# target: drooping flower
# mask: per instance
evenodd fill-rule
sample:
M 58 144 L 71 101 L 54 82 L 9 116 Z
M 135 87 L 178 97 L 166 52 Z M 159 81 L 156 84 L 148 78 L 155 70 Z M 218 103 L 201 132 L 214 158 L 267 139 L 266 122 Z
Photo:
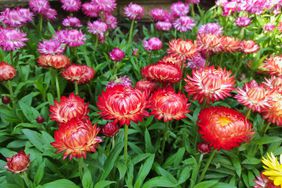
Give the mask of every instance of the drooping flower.
M 162 21 L 160 22 L 168 21 L 168 16 L 169 18 L 168 13 L 169 15 L 168 11 L 165 10 L 161 8 L 155 8 L 150 11 L 150 15 L 154 21 Z
M 122 50 L 118 48 L 114 48 L 109 54 L 110 57 L 112 61 L 119 62 L 123 60 L 125 56 L 124 50 L 123 52 Z
M 206 67 L 202 69 L 194 69 L 192 73 L 192 76 L 187 75 L 185 90 L 187 91 L 188 95 L 193 96 L 194 100 L 198 100 L 200 104 L 204 102 L 204 101 L 208 103 L 220 100 L 222 100 L 231 95 L 230 92 L 235 89 L 234 88 L 235 80 L 233 76 L 232 77 L 232 72 L 221 68 L 222 67 L 216 68 L 215 68 L 211 65 L 210 67 Z
M 116 8 L 117 4 L 116 6 L 116 1 L 114 0 L 92 0 L 92 4 L 93 2 L 96 6 L 97 4 L 98 9 L 101 11 L 103 11 L 109 13 L 113 11 Z
M 92 2 L 85 2 L 87 3 L 83 3 L 82 6 L 82 11 L 86 16 L 93 17 L 98 17 L 99 15 L 99 10 L 98 5 L 97 5 Z
M 200 35 L 209 34 L 218 35 L 216 36 L 221 36 L 223 32 L 223 28 L 217 23 L 209 23 L 205 24 L 201 26 L 200 27 L 198 30 L 198 34 Z
M 155 25 L 157 30 L 162 31 L 168 31 L 172 28 L 172 24 L 170 22 L 164 21 L 158 21 Z
M 170 6 L 170 10 L 173 16 L 176 17 L 186 16 L 188 14 L 189 10 L 189 4 L 186 4 L 180 1 L 179 1 L 175 3 L 174 3 Z
M 75 12 L 79 10 L 81 6 L 81 1 L 79 0 L 60 0 L 62 4 L 62 9 L 69 12 Z
M 238 94 L 235 97 L 239 103 L 240 103 L 257 112 L 261 112 L 265 109 L 270 106 L 269 102 L 272 91 L 267 89 L 263 85 L 259 85 L 255 80 L 253 80 L 250 82 L 245 84 L 243 88 L 244 89 L 238 88 L 237 90 Z
M 8 8 L 1 12 L 0 17 L 0 21 L 6 25 L 6 26 L 11 27 L 20 27 L 24 25 L 29 22 L 31 22 L 33 18 L 33 14 L 30 10 L 25 8 L 21 8 L 11 9 Z
M 260 46 L 255 42 L 252 40 L 244 40 L 240 42 L 240 47 L 241 51 L 247 54 L 254 53 L 260 50 Z
M 135 88 L 140 90 L 145 93 L 146 93 L 147 96 L 151 96 L 150 95 L 157 87 L 158 86 L 157 83 L 146 80 L 141 80 L 137 82 L 135 86 Z
M 143 41 L 143 48 L 144 46 L 145 50 L 150 51 L 155 51 L 160 50 L 163 46 L 162 42 L 159 38 L 155 37 L 153 37 L 151 38 Z
M 104 22 L 108 25 L 106 26 L 110 29 L 114 29 L 118 27 L 117 26 L 118 22 L 116 17 L 112 15 L 108 14 L 106 14 L 104 20 Z
M 62 25 L 66 27 L 82 27 L 81 21 L 76 17 L 69 17 L 65 18 L 62 22 Z
M 196 69 L 205 67 L 206 61 L 206 59 L 201 56 L 203 55 L 199 54 L 196 54 L 196 55 L 192 57 L 192 58 L 188 60 L 187 64 L 187 68 L 188 67 L 192 69 Z
M 131 121 L 136 122 L 142 121 L 144 117 L 148 114 L 145 109 L 147 104 L 146 98 L 146 94 L 137 89 L 130 87 L 119 85 L 112 87 L 108 87 L 98 98 L 97 106 L 100 111 L 100 115 L 107 120 L 113 120 L 121 125 L 129 125 Z
M 44 13 L 44 12 L 50 8 L 50 4 L 49 4 L 48 0 L 30 0 L 29 2 L 29 6 L 31 9 L 33 11 L 40 14 Z
M 101 138 L 97 136 L 100 130 L 100 129 L 95 126 L 97 125 L 92 125 L 91 121 L 86 117 L 82 118 L 76 118 L 71 120 L 67 123 L 61 123 L 58 130 L 55 131 L 54 136 L 55 141 L 51 143 L 52 146 L 57 149 L 57 153 L 64 152 L 64 156 L 63 159 L 65 159 L 69 156 L 70 160 L 73 158 L 82 158 L 80 157 L 86 158 L 87 151 L 88 152 L 96 152 L 96 150 L 98 146 L 98 144 L 102 142 Z
M 72 82 L 76 82 L 79 84 L 83 84 L 87 83 L 93 79 L 95 74 L 95 73 L 94 69 L 86 65 L 77 65 L 73 64 L 69 66 L 64 70 L 62 72 L 62 77 L 63 77 L 67 80 Z
M 5 62 L 0 62 L 0 81 L 5 81 L 13 79 L 16 75 L 16 69 L 12 66 Z
M 53 55 L 60 54 L 64 53 L 65 49 L 65 44 L 63 44 L 59 41 L 55 39 L 50 39 L 52 40 L 45 40 L 39 43 L 38 48 L 38 52 L 42 55 Z
M 179 93 L 175 93 L 175 91 L 171 88 L 162 88 L 164 89 L 159 89 L 152 93 L 152 95 L 149 100 L 148 107 L 151 111 L 152 116 L 153 115 L 159 120 L 163 119 L 164 123 L 172 120 L 179 120 L 185 118 L 186 118 L 186 114 L 190 113 L 189 109 L 190 103 L 189 105 L 188 100 L 184 94 Z
M 144 9 L 143 7 L 139 5 L 134 3 L 130 3 L 129 5 L 124 8 L 124 13 L 126 16 L 127 17 L 132 20 L 136 20 L 141 19 L 144 15 Z
M 276 76 L 282 76 L 282 55 L 278 55 L 280 56 L 273 56 L 266 59 L 264 63 L 260 66 L 261 69 L 270 74 Z
M 266 176 L 261 173 L 259 176 L 257 176 L 254 182 L 255 182 L 254 188 L 280 188 L 276 186 L 275 186 L 272 181 L 267 178 Z
M 55 40 L 56 39 L 66 44 L 71 47 L 76 47 L 80 46 L 84 44 L 86 39 L 85 34 L 82 33 L 82 31 L 74 29 L 69 30 L 65 29 L 66 30 L 63 30 L 56 32 L 55 36 Z
M 241 27 L 245 27 L 251 24 L 251 19 L 247 17 L 238 17 L 235 22 L 237 26 Z
M 195 23 L 193 19 L 191 17 L 187 16 L 181 16 L 180 18 L 176 19 L 173 23 L 174 28 L 178 31 L 183 32 L 187 32 L 188 30 L 192 30 L 196 24 Z
M 282 186 L 282 159 L 280 154 L 280 160 L 279 160 L 275 157 L 273 153 L 268 153 L 267 156 L 262 158 L 262 163 L 264 164 L 263 168 L 266 169 L 263 171 L 263 175 L 265 175 L 268 179 L 272 181 L 275 186 L 280 187 Z
M 23 151 L 19 151 L 18 153 L 14 155 L 10 158 L 7 158 L 7 165 L 4 167 L 8 170 L 14 173 L 20 173 L 26 171 L 28 169 L 30 162 L 30 156 L 28 155 Z
M 174 83 L 179 82 L 182 78 L 182 73 L 180 68 L 178 65 L 167 63 L 160 62 L 153 64 L 143 67 L 141 73 L 142 71 L 142 76 L 147 79 L 155 81 L 164 82 Z
M 202 35 L 198 35 L 197 38 L 196 42 L 198 49 L 200 49 L 202 51 L 217 53 L 222 51 L 221 37 L 216 35 L 210 34 L 206 34 Z
M 98 21 L 89 22 L 88 25 L 88 31 L 91 33 L 100 37 L 103 37 L 105 32 L 106 32 L 108 28 L 107 24 L 101 21 L 97 20 Z
M 71 64 L 70 60 L 67 56 L 59 54 L 57 55 L 42 55 L 37 59 L 37 63 L 41 66 L 45 68 L 51 67 L 57 69 L 61 69 L 66 67 Z
M 124 76 L 120 77 L 114 80 L 107 83 L 106 88 L 111 88 L 117 85 L 121 85 L 126 87 L 130 87 L 132 86 L 132 82 L 130 78 L 127 76 Z
M 167 51 L 168 54 L 184 61 L 188 59 L 193 57 L 197 52 L 197 48 L 195 44 L 190 40 L 175 39 L 169 42 L 169 48 Z
M 270 96 L 269 107 L 264 110 L 263 113 L 263 118 L 267 120 L 269 122 L 276 124 L 278 126 L 282 126 L 282 94 L 277 91 Z
M 114 122 L 110 122 L 108 123 L 102 127 L 102 132 L 101 130 L 102 134 L 103 134 L 108 137 L 112 137 L 116 135 L 118 133 L 119 129 L 120 129 L 118 124 Z
M 60 102 L 56 101 L 54 101 L 54 105 L 50 106 L 50 110 L 49 108 L 50 114 L 50 119 L 59 123 L 66 123 L 75 118 L 81 118 L 87 115 L 88 111 L 88 104 L 84 102 L 84 100 L 78 96 L 77 96 L 72 93 L 68 96 L 69 97 L 63 96 L 61 97 Z
M 17 50 L 25 46 L 25 42 L 29 39 L 26 38 L 26 34 L 16 29 L 8 29 L 0 28 L 0 48 L 1 48 L 5 51 L 12 51 Z
M 204 140 L 217 150 L 223 149 L 226 150 L 230 150 L 234 148 L 239 146 L 242 142 L 246 142 L 250 140 L 251 136 L 253 135 L 252 126 L 250 122 L 246 118 L 244 115 L 237 111 L 226 107 L 211 107 L 201 110 L 200 115 L 199 113 L 198 120 L 199 132 Z
M 275 90 L 279 92 L 280 93 L 282 93 L 282 77 L 278 77 L 272 76 L 272 77 L 268 79 L 266 77 L 265 80 L 262 84 L 265 85 L 263 86 L 270 90 Z

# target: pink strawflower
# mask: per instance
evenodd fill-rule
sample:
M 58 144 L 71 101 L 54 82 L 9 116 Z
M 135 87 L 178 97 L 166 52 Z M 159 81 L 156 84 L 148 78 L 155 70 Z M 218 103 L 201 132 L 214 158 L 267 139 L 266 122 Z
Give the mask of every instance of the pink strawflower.
M 101 40 L 102 39 L 104 38 L 104 34 L 107 30 L 108 28 L 107 24 L 101 21 L 97 20 L 96 21 L 90 22 L 88 24 L 88 31 L 93 34 L 98 36 Z
M 162 31 L 168 31 L 172 28 L 172 24 L 170 22 L 162 21 L 158 21 L 155 25 L 157 30 Z
M 32 10 L 33 11 L 40 14 L 44 13 L 44 12 L 50 8 L 50 4 L 49 4 L 48 0 L 30 0 L 29 2 L 29 6 Z
M 122 50 L 118 48 L 114 48 L 109 54 L 110 57 L 112 61 L 118 62 L 123 60 L 125 56 L 124 50 L 123 52 Z
M 264 173 L 262 173 L 258 176 L 257 176 L 255 180 L 254 179 L 255 184 L 253 188 L 280 188 L 277 186 L 275 186 L 271 180 L 267 178 L 268 177 L 262 174 Z
M 5 51 L 12 51 L 17 50 L 25 46 L 25 42 L 29 40 L 26 38 L 26 34 L 16 29 L 8 29 L 0 28 L 0 48 L 1 48 Z
M 75 12 L 79 10 L 81 6 L 81 1 L 79 0 L 60 0 L 62 4 L 62 9 L 69 12 Z
M 264 31 L 269 32 L 274 30 L 276 26 L 274 24 L 268 23 L 269 24 L 265 24 L 263 28 Z
M 162 42 L 159 38 L 155 37 L 153 37 L 151 38 L 143 41 L 143 48 L 144 46 L 145 50 L 150 51 L 155 51 L 160 50 L 163 46 Z
M 222 7 L 229 1 L 227 0 L 217 0 L 216 3 L 217 6 Z
M 185 2 L 189 4 L 196 4 L 200 3 L 200 0 L 186 0 Z
M 115 9 L 117 5 L 115 0 L 92 0 L 92 4 L 93 3 L 99 7 L 97 8 L 101 11 L 107 12 L 110 13 Z
M 59 31 L 56 33 L 54 38 L 67 45 L 71 47 L 76 47 L 80 46 L 84 44 L 86 39 L 85 34 L 84 34 L 79 30 L 71 29 L 73 30 L 63 30 Z
M 76 17 L 69 17 L 65 18 L 62 22 L 62 25 L 66 27 L 82 27 L 81 21 Z
M 223 6 L 223 15 L 226 16 L 227 16 L 235 12 L 237 8 L 237 3 L 233 1 L 232 1 L 225 3 Z
M 107 83 L 106 88 L 111 88 L 115 86 L 120 85 L 128 87 L 131 87 L 132 86 L 132 82 L 130 78 L 127 76 L 123 76 L 121 77 L 120 77 L 116 79 L 113 81 L 108 82 L 108 85 Z
M 108 14 L 106 14 L 104 20 L 104 21 L 107 25 L 109 29 L 113 29 L 117 28 L 117 23 L 118 25 L 117 18 L 115 16 Z
M 188 30 L 192 30 L 195 25 L 196 25 L 194 21 L 191 17 L 187 16 L 181 16 L 181 17 L 175 20 L 173 24 L 174 28 L 179 31 L 182 32 L 187 32 Z
M 124 8 L 124 12 L 127 17 L 132 20 L 141 19 L 144 15 L 144 9 L 143 7 L 139 5 L 134 3 L 130 3 L 129 5 Z
M 211 34 L 219 36 L 221 36 L 223 32 L 223 29 L 219 24 L 215 23 L 208 23 L 206 24 L 205 24 L 201 26 L 200 27 L 198 31 L 198 34 Z
M 169 17 L 169 15 L 168 11 L 165 10 L 161 8 L 155 8 L 151 10 L 150 14 L 153 20 L 156 21 L 168 21 Z
M 91 2 L 87 2 L 87 3 L 82 4 L 82 11 L 86 16 L 93 17 L 98 17 L 99 15 L 99 10 L 98 5 L 95 4 Z
M 187 67 L 191 68 L 192 69 L 197 69 L 205 67 L 206 61 L 207 60 L 203 58 L 200 54 L 198 54 L 194 55 L 189 61 L 188 59 Z
M 186 4 L 180 1 L 179 2 L 173 3 L 170 7 L 171 12 L 174 17 L 178 17 L 185 16 L 188 14 L 189 10 L 189 4 Z
M 20 27 L 27 23 L 32 21 L 33 17 L 33 13 L 28 9 L 22 8 L 10 9 L 8 8 L 1 12 L 0 17 L 0 22 L 4 23 L 6 26 L 11 27 Z
M 238 17 L 235 22 L 237 26 L 241 27 L 245 27 L 249 25 L 250 25 L 251 21 L 251 19 L 247 17 Z
M 50 8 L 48 9 L 44 12 L 42 14 L 46 19 L 51 20 L 55 20 L 57 16 L 57 11 L 54 9 Z
M 62 44 L 60 41 L 53 39 L 49 40 L 45 40 L 39 43 L 38 48 L 39 53 L 42 55 L 48 55 L 63 54 L 65 50 L 65 44 Z

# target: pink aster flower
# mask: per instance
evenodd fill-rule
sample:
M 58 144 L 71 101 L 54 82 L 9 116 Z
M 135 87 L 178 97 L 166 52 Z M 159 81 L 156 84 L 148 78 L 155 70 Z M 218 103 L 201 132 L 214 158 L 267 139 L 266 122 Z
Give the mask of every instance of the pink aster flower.
M 114 48 L 109 54 L 110 57 L 112 61 L 118 62 L 123 60 L 125 56 L 124 50 L 123 52 L 122 50 L 118 48 Z
M 81 6 L 81 1 L 79 0 L 60 0 L 62 4 L 62 9 L 69 12 L 75 12 L 79 10 Z
M 68 27 L 82 27 L 81 21 L 76 17 L 68 17 L 64 19 L 62 23 L 63 26 Z
M 194 55 L 189 61 L 188 59 L 187 67 L 191 68 L 192 69 L 197 69 L 205 67 L 206 61 L 207 60 L 203 58 L 200 54 L 198 54 Z
M 268 23 L 269 24 L 265 24 L 263 28 L 264 31 L 269 32 L 274 30 L 276 26 L 274 24 Z
M 104 37 L 104 33 L 106 32 L 108 28 L 107 24 L 101 21 L 97 20 L 96 21 L 90 22 L 88 24 L 88 31 L 93 34 L 99 36 L 97 37 L 102 38 Z
M 235 22 L 237 26 L 241 27 L 245 27 L 249 25 L 250 25 L 251 21 L 251 19 L 247 17 L 238 17 Z
M 42 14 L 46 19 L 51 20 L 55 20 L 57 16 L 57 11 L 54 9 L 50 8 L 48 9 L 44 12 Z
M 153 20 L 156 21 L 167 21 L 169 17 L 169 15 L 168 11 L 165 10 L 161 8 L 155 8 L 151 10 L 150 14 Z
M 129 5 L 124 8 L 124 12 L 127 17 L 132 20 L 141 19 L 144 15 L 144 9 L 143 7 L 139 5 L 134 3 L 130 3 Z
M 60 41 L 53 39 L 49 40 L 45 40 L 40 43 L 39 42 L 38 49 L 39 53 L 42 55 L 51 55 L 60 54 L 64 53 L 65 48 L 65 44 L 62 44 Z
M 169 22 L 162 21 L 158 21 L 155 25 L 157 30 L 162 31 L 168 31 L 172 28 L 172 24 Z
M 160 50 L 163 46 L 162 42 L 159 38 L 153 37 L 151 38 L 143 41 L 143 45 L 145 49 L 145 50 L 150 51 L 155 51 Z
M 173 24 L 174 28 L 179 31 L 181 32 L 185 32 L 189 30 L 192 30 L 195 25 L 196 25 L 193 19 L 188 16 L 181 16 L 181 17 L 175 20 Z
M 29 6 L 32 10 L 33 11 L 40 14 L 44 13 L 44 12 L 50 8 L 50 4 L 49 4 L 48 0 L 30 0 L 29 2 Z
M 131 79 L 127 76 L 124 76 L 120 77 L 113 81 L 108 82 L 108 85 L 107 83 L 106 88 L 111 88 L 115 86 L 120 85 L 128 87 L 131 87 L 132 86 L 132 82 Z
M 26 38 L 26 34 L 16 29 L 8 29 L 0 28 L 0 47 L 5 51 L 12 51 L 17 50 L 25 46 L 25 42 L 29 39 Z
M 99 10 L 102 11 L 110 13 L 115 9 L 117 5 L 115 1 L 116 0 L 92 0 L 93 3 L 97 5 Z
M 56 33 L 54 38 L 60 41 L 61 42 L 66 44 L 71 47 L 76 47 L 80 46 L 84 44 L 86 39 L 85 35 L 79 30 L 71 29 L 73 30 L 63 30 L 59 31 Z
M 115 16 L 108 14 L 106 14 L 104 20 L 104 21 L 107 25 L 109 29 L 113 29 L 117 28 L 117 22 L 118 24 L 117 19 Z
M 82 11 L 86 16 L 93 17 L 98 17 L 99 15 L 99 10 L 98 5 L 97 5 L 92 2 L 88 2 L 83 4 L 82 5 Z
M 179 2 L 173 3 L 170 7 L 171 12 L 174 17 L 178 17 L 185 16 L 188 14 L 189 10 L 189 4 L 186 4 L 180 1 Z
M 20 27 L 27 23 L 32 21 L 33 17 L 33 13 L 28 9 L 22 8 L 10 9 L 8 8 L 1 12 L 0 17 L 0 22 L 2 22 L 6 25 L 10 27 Z
M 198 33 L 199 34 L 211 34 L 215 35 L 220 36 L 222 35 L 223 29 L 219 24 L 215 23 L 208 23 L 203 25 L 199 28 Z

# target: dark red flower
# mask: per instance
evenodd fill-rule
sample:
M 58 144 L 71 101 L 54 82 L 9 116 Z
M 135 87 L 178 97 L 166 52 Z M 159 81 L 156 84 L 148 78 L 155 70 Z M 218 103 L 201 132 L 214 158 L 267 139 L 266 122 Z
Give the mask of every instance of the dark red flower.
M 108 137 L 112 137 L 116 135 L 118 133 L 119 129 L 119 127 L 117 123 L 113 122 L 111 122 L 107 123 L 107 124 L 103 126 L 102 131 L 103 134 Z
M 37 123 L 41 124 L 42 123 L 46 120 L 41 116 L 38 116 L 36 119 Z
M 146 80 L 141 80 L 137 82 L 135 86 L 135 88 L 140 90 L 146 93 L 147 97 L 148 96 L 156 89 L 158 85 L 154 82 L 153 82 Z
M 7 158 L 7 165 L 5 167 L 10 171 L 14 173 L 20 173 L 26 171 L 30 163 L 30 159 L 28 154 L 27 156 L 24 151 L 21 151 L 19 152 L 11 157 L 12 158 Z
M 0 62 L 0 81 L 5 81 L 13 79 L 16 75 L 16 69 L 12 66 L 7 63 L 3 62 Z
M 94 78 L 95 71 L 94 70 L 94 69 L 86 65 L 77 65 L 73 64 L 68 67 L 63 71 L 62 72 L 62 76 L 67 80 L 72 82 L 76 82 L 79 84 L 83 84 L 88 82 Z
M 204 143 L 199 143 L 197 146 L 197 148 L 199 152 L 204 154 L 209 153 L 210 153 L 211 149 L 209 145 L 209 144 L 202 142 Z
M 10 97 L 6 96 L 3 96 L 2 99 L 2 103 L 5 104 L 9 104 L 11 101 Z

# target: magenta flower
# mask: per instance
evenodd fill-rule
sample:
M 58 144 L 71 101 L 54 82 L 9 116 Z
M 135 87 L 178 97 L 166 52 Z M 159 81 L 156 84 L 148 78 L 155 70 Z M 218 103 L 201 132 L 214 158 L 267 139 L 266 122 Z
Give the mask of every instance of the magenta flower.
M 150 14 L 153 20 L 156 21 L 168 21 L 169 19 L 169 15 L 168 11 L 165 10 L 161 8 L 155 8 L 151 10 Z
M 220 7 L 223 7 L 227 2 L 228 4 L 228 0 L 217 0 L 215 4 Z
M 54 9 L 50 8 L 48 9 L 44 12 L 42 14 L 46 19 L 51 20 L 55 20 L 57 16 L 57 11 Z
M 112 15 L 108 14 L 106 14 L 104 20 L 104 21 L 107 25 L 109 29 L 114 29 L 117 27 L 118 21 L 117 23 L 117 18 Z
M 198 31 L 199 36 L 200 35 L 205 34 L 211 34 L 215 35 L 220 36 L 222 35 L 223 29 L 219 24 L 215 23 L 208 23 L 206 24 L 205 24 L 201 26 L 200 27 Z
M 37 13 L 42 14 L 47 10 L 50 8 L 50 4 L 49 4 L 48 0 L 30 0 L 29 2 L 29 6 L 31 9 L 33 11 Z
M 88 25 L 88 31 L 93 34 L 98 36 L 100 38 L 104 38 L 104 34 L 107 30 L 108 28 L 107 24 L 101 21 L 97 20 L 98 21 L 89 22 Z
M 238 17 L 235 22 L 237 26 L 241 27 L 245 27 L 249 25 L 250 25 L 251 21 L 251 19 L 247 17 Z
M 157 30 L 164 31 L 168 31 L 172 28 L 172 24 L 169 22 L 158 21 L 155 25 Z
M 179 2 L 173 3 L 170 7 L 171 12 L 174 17 L 178 17 L 185 16 L 188 14 L 189 10 L 189 5 L 184 3 L 180 1 Z
M 93 2 L 96 6 L 97 4 L 97 6 L 100 11 L 104 11 L 105 12 L 110 13 L 116 8 L 116 4 L 115 0 L 92 0 L 92 4 Z
M 124 12 L 127 17 L 132 20 L 141 19 L 144 15 L 144 9 L 143 7 L 139 5 L 134 3 L 130 3 L 129 5 L 124 8 Z
M 181 17 L 175 20 L 173 24 L 174 28 L 179 31 L 181 32 L 185 32 L 189 30 L 192 30 L 195 25 L 196 25 L 193 19 L 188 16 L 181 16 Z
M 60 0 L 62 4 L 62 9 L 69 12 L 75 12 L 79 10 L 81 6 L 81 1 L 79 0 Z
M 237 7 L 237 3 L 233 1 L 232 1 L 225 3 L 223 6 L 223 15 L 226 16 L 230 15 L 231 14 L 236 11 Z
M 263 28 L 264 31 L 269 32 L 274 30 L 276 26 L 274 24 L 268 23 L 269 24 L 265 24 Z
M 81 21 L 76 17 L 69 17 L 65 18 L 62 22 L 62 25 L 66 27 L 82 27 Z
M 196 4 L 200 3 L 200 0 L 186 0 L 185 2 L 189 4 Z
M 65 49 L 65 44 L 62 44 L 60 41 L 53 39 L 49 40 L 45 40 L 39 43 L 38 48 L 39 53 L 42 55 L 51 55 L 60 54 L 64 53 Z
M 192 69 L 197 69 L 205 67 L 206 61 L 207 60 L 203 58 L 200 54 L 197 54 L 195 55 L 188 61 L 187 66 L 188 67 Z
M 132 82 L 130 78 L 127 76 L 123 76 L 121 77 L 120 77 L 113 81 L 108 82 L 108 85 L 107 83 L 106 88 L 111 88 L 117 85 L 120 85 L 130 87 L 132 86 Z
M 144 40 L 143 43 L 143 47 L 146 49 L 144 50 L 151 51 L 155 51 L 160 50 L 163 46 L 162 42 L 159 38 L 153 37 L 148 40 Z
M 20 27 L 27 23 L 32 21 L 33 17 L 33 13 L 28 9 L 22 8 L 10 9 L 8 8 L 1 12 L 0 17 L 0 22 L 3 22 L 6 26 L 11 27 Z
M 99 15 L 99 9 L 97 5 L 91 2 L 90 3 L 86 3 L 82 4 L 82 11 L 86 16 L 93 17 L 98 17 Z
M 1 48 L 5 51 L 12 51 L 17 50 L 25 46 L 25 42 L 29 39 L 26 38 L 26 34 L 16 29 L 7 29 L 1 28 L 0 31 L 0 48 Z
M 80 31 L 78 30 L 73 29 L 71 30 L 63 30 L 59 31 L 56 33 L 54 38 L 58 40 L 62 43 L 64 43 L 69 46 L 72 47 L 76 47 L 80 46 L 84 44 L 86 39 L 85 35 Z
M 123 60 L 125 56 L 124 50 L 123 52 L 122 50 L 118 48 L 114 48 L 109 54 L 110 57 L 112 61 L 118 62 Z

